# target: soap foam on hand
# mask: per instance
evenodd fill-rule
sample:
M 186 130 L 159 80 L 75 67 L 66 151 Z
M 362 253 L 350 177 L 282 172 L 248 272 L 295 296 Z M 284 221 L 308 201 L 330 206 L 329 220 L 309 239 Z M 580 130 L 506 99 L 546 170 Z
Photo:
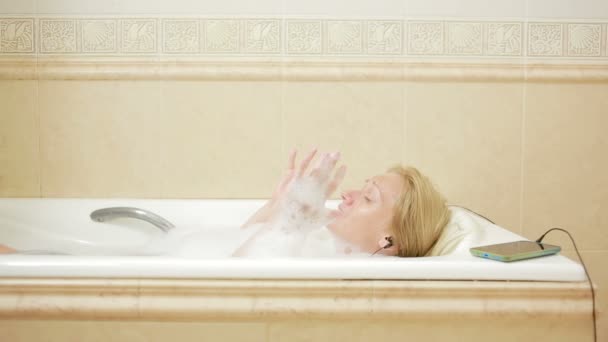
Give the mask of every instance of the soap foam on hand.
M 325 190 L 322 184 L 316 179 L 310 176 L 293 180 L 288 191 L 280 204 L 280 211 L 274 220 L 266 223 L 259 227 L 255 239 L 247 248 L 244 254 L 249 257 L 292 257 L 301 256 L 307 237 L 312 231 L 320 229 L 327 223 L 328 211 L 325 207 Z
M 279 226 L 284 229 L 303 232 L 304 233 L 309 232 L 327 223 L 328 219 L 329 210 L 325 208 L 325 190 L 322 185 L 318 183 L 318 181 L 311 177 L 305 177 L 294 181 L 286 197 L 281 205 L 281 212 L 278 219 Z

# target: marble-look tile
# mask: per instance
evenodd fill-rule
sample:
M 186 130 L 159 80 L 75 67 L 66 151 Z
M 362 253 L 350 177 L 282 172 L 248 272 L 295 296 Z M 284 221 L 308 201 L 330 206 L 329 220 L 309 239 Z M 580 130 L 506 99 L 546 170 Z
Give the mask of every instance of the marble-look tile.
M 230 322 L 151 322 L 89 321 L 48 321 L 26 320 L 22 321 L 8 320 L 2 320 L 0 324 L 3 340 L 14 342 L 35 342 L 43 340 L 47 342 L 93 342 L 102 341 L 125 342 L 156 342 L 173 340 L 182 342 L 199 341 L 234 341 L 253 342 L 266 340 L 266 326 L 262 323 Z
M 0 81 L 0 197 L 40 197 L 39 139 L 38 134 L 39 121 L 36 104 L 37 81 L 7 81 Z
M 160 91 L 158 82 L 142 81 L 41 81 L 39 93 L 41 124 L 41 148 L 42 196 L 50 197 L 158 197 L 162 195 L 161 181 L 166 178 L 165 145 L 162 135 L 166 128 L 165 123 L 159 120 Z
M 606 113 L 608 106 L 608 84 L 554 84 L 532 83 L 526 87 L 526 104 L 524 140 L 523 205 L 523 231 L 526 238 L 535 239 L 551 227 L 561 227 L 573 234 L 579 248 L 583 250 L 608 250 L 608 186 L 608 117 Z M 553 232 L 544 240 L 549 243 L 553 242 L 571 250 L 571 243 L 565 233 Z
M 608 3 L 604 1 L 585 0 L 583 1 L 575 2 L 571 0 L 526 0 L 526 15 L 530 18 L 593 18 L 604 19 L 608 17 Z
M 579 321 L 566 324 L 556 319 L 552 320 L 496 317 L 448 317 L 442 318 L 422 319 L 418 318 L 388 319 L 375 319 L 323 320 L 278 321 L 269 323 L 269 342 L 287 341 L 292 342 L 319 341 L 367 341 L 390 340 L 413 340 L 444 341 L 453 340 L 456 332 L 459 340 L 477 340 L 482 336 L 491 336 L 492 341 L 503 342 L 511 341 L 534 342 L 546 338 L 550 334 L 551 341 L 568 341 L 581 340 L 582 336 L 591 337 L 588 324 Z
M 36 14 L 36 4 L 37 0 L 26 0 L 22 1 L 0 1 L 0 13 L 5 14 L 15 14 L 19 15 L 28 14 Z
M 184 198 L 200 197 L 211 198 L 268 198 L 283 171 L 281 148 L 281 131 L 282 125 L 280 111 L 280 82 L 214 82 L 166 81 L 162 87 L 162 97 L 159 119 L 165 128 L 159 135 L 166 153 L 163 158 L 167 168 L 166 176 L 161 180 L 166 196 Z
M 284 138 L 283 142 L 285 153 L 292 148 L 297 148 L 300 152 L 300 158 L 315 146 L 322 152 L 341 151 L 342 161 L 348 167 L 345 180 L 335 196 L 343 189 L 358 189 L 362 187 L 365 179 L 374 175 L 385 172 L 387 168 L 400 163 L 403 150 L 403 96 L 401 83 L 333 82 L 295 82 L 285 83 L 284 96 Z
M 582 252 L 582 256 L 588 268 L 592 280 L 596 286 L 596 318 L 598 335 L 597 336 L 597 341 L 604 341 L 608 340 L 608 318 L 605 313 L 608 312 L 608 272 L 606 268 L 606 261 L 608 257 L 608 250 L 603 250 L 605 251 Z
M 581 256 L 589 272 L 591 279 L 595 285 L 596 307 L 596 318 L 598 335 L 597 337 L 597 341 L 606 341 L 608 338 L 608 318 L 605 313 L 608 312 L 608 272 L 605 265 L 606 260 L 608 257 L 608 250 L 604 250 L 602 251 L 581 251 Z M 578 257 L 573 249 L 563 250 L 562 254 L 579 263 Z
M 503 2 L 494 2 L 490 7 L 484 0 L 467 0 L 455 2 L 440 0 L 405 0 L 406 12 L 406 16 L 417 17 L 449 17 L 456 18 L 460 17 L 467 18 L 478 17 L 521 18 L 525 18 L 526 0 L 518 0 Z
M 297 1 L 289 0 L 283 0 L 284 6 L 284 14 L 292 16 L 313 16 L 311 15 L 330 17 L 374 17 L 402 17 L 405 13 L 405 2 L 401 0 L 385 0 L 381 3 L 371 0 L 336 0 L 329 2 L 321 0 Z
M 514 232 L 519 233 L 521 184 L 521 134 L 523 87 L 521 83 L 408 83 L 406 87 L 406 151 L 404 157 L 409 164 L 418 168 L 432 180 L 446 197 L 449 203 L 465 206 L 486 216 L 498 224 Z

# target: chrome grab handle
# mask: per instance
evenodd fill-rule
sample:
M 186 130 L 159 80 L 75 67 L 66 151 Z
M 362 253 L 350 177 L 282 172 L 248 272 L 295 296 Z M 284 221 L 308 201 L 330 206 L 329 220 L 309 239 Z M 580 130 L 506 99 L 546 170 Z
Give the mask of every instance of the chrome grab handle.
M 175 227 L 172 223 L 158 215 L 143 209 L 131 207 L 111 207 L 96 210 L 91 213 L 90 216 L 93 221 L 102 222 L 118 218 L 126 218 L 124 217 L 139 219 L 150 223 L 160 229 L 166 232 Z

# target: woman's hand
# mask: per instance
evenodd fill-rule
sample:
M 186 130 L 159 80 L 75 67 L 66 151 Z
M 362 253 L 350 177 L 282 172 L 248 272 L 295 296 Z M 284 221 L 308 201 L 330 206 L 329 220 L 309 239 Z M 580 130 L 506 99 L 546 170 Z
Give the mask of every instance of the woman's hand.
M 296 165 L 296 153 L 295 149 L 289 154 L 287 168 L 285 173 L 273 193 L 270 200 L 245 223 L 243 227 L 253 224 L 270 221 L 278 217 L 281 211 L 286 209 L 285 206 L 292 206 L 291 211 L 298 209 L 293 206 L 299 206 L 300 211 L 305 214 L 316 215 L 323 215 L 318 211 L 324 208 L 324 203 L 335 191 L 345 176 L 346 166 L 341 166 L 332 176 L 332 172 L 340 157 L 340 153 L 325 153 L 313 169 L 309 173 L 307 171 L 318 150 L 314 149 L 303 159 L 300 165 Z

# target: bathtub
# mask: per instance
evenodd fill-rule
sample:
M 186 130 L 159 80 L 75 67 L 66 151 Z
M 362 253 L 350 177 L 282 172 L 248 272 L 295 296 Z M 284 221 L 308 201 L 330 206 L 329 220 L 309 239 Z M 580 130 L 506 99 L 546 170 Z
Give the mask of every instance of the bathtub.
M 156 278 L 330 279 L 393 279 L 478 280 L 584 281 L 585 276 L 581 266 L 565 257 L 559 255 L 511 263 L 503 263 L 477 258 L 467 254 L 414 258 L 310 258 L 256 259 L 221 257 L 213 254 L 214 247 L 232 245 L 232 250 L 237 247 L 233 238 L 239 227 L 264 202 L 258 200 L 110 200 L 40 199 L 0 199 L 0 242 L 21 250 L 41 251 L 42 255 L 24 255 L 4 256 L 0 257 L 0 276 L 97 277 L 113 278 L 126 276 Z M 136 256 L 145 253 L 145 246 L 153 239 L 162 239 L 164 233 L 148 223 L 132 219 L 121 219 L 101 223 L 92 221 L 88 215 L 96 209 L 115 206 L 134 207 L 149 210 L 167 219 L 178 228 L 201 231 L 195 235 L 208 237 L 199 242 L 202 250 L 210 250 L 190 257 L 160 256 Z M 524 238 L 481 219 L 484 225 L 485 231 L 482 239 L 475 242 L 481 245 L 520 240 Z M 45 255 L 44 250 L 59 253 L 66 253 L 71 255 Z
M 590 292 L 582 267 L 564 256 L 558 255 L 510 263 L 504 263 L 474 257 L 467 253 L 419 258 L 399 258 L 387 257 L 250 259 L 213 255 L 213 246 L 235 244 L 232 234 L 237 227 L 262 204 L 262 200 L 152 200 L 130 199 L 10 199 L 0 199 L 0 243 L 22 250 L 44 250 L 56 253 L 0 255 L 0 331 L 15 340 L 36 341 L 42 332 L 51 341 L 66 341 L 66 330 L 75 341 L 94 331 L 116 341 L 153 340 L 159 336 L 181 336 L 184 341 L 201 337 L 221 336 L 227 340 L 286 340 L 369 339 L 407 337 L 445 339 L 458 330 L 461 338 L 478 339 L 483 335 L 498 341 L 532 341 L 541 336 L 557 341 L 579 340 L 592 336 Z M 198 229 L 210 239 L 199 242 L 210 254 L 193 256 L 141 255 L 152 239 L 164 238 L 164 233 L 146 222 L 130 219 L 122 219 L 101 223 L 92 221 L 88 215 L 94 210 L 114 206 L 138 207 L 149 210 L 172 222 L 178 228 Z M 484 221 L 484 233 L 478 245 L 524 239 L 510 231 Z

